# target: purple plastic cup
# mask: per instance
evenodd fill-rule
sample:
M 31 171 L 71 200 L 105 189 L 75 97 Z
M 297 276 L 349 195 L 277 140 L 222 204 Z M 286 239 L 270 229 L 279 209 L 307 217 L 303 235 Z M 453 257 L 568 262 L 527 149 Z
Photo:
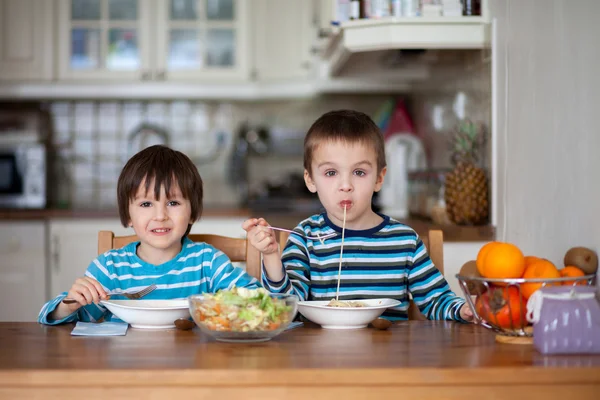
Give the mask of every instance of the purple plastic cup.
M 548 286 L 542 288 L 533 294 L 528 301 L 527 307 L 528 311 L 527 316 L 528 320 L 534 324 L 533 331 L 534 345 L 538 351 L 544 354 L 591 354 L 600 353 L 600 302 L 596 296 L 596 288 L 592 286 Z

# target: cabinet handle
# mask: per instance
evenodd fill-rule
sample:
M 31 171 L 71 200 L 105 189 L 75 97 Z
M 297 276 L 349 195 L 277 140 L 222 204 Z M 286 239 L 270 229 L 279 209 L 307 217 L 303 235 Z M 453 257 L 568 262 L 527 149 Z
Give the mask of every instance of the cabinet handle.
M 162 71 L 157 72 L 156 77 L 157 80 L 165 80 L 166 78 L 166 74 L 164 70 Z
M 60 258 L 59 253 L 60 239 L 58 235 L 53 235 L 52 237 L 52 241 L 51 256 L 53 264 L 53 268 L 57 273 L 60 269 Z
M 141 78 L 146 81 L 151 79 L 152 75 L 149 71 L 144 71 L 142 74 Z

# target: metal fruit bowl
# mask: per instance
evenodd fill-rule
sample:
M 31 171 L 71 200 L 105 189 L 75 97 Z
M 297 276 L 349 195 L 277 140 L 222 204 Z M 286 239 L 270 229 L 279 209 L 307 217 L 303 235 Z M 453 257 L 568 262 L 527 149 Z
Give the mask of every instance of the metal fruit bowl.
M 584 284 L 592 285 L 596 276 L 595 274 L 578 277 L 565 277 L 549 279 L 539 278 L 533 279 L 494 279 L 456 274 L 457 278 L 466 300 L 473 312 L 475 321 L 503 336 L 532 337 L 533 331 L 526 317 L 528 300 L 523 297 L 522 284 L 541 284 L 541 287 L 550 286 L 564 286 L 566 282 L 574 282 L 568 286 L 572 286 Z

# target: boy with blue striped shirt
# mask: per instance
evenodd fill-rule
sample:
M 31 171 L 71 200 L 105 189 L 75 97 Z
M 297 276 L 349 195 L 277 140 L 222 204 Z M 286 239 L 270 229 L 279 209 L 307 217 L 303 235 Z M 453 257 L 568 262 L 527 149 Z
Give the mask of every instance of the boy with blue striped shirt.
M 107 298 L 107 292 L 130 292 L 155 283 L 158 287 L 143 299 L 184 299 L 191 295 L 238 287 L 257 288 L 258 281 L 246 273 L 243 269 L 234 267 L 224 253 L 205 243 L 194 243 L 188 237 L 192 224 L 200 218 L 202 211 L 203 186 L 201 178 L 193 162 L 185 154 L 160 145 L 146 148 L 132 157 L 124 167 L 119 177 L 117 191 L 119 213 L 122 224 L 133 228 L 139 240 L 120 249 L 111 250 L 95 258 L 88 267 L 83 277 L 77 279 L 69 290 L 46 303 L 39 313 L 38 322 L 51 325 L 77 321 L 119 320 L 98 302 Z M 65 304 L 62 300 L 67 297 L 77 300 L 75 304 Z M 111 295 L 112 299 L 125 299 L 123 295 Z
M 443 276 L 432 263 L 422 241 L 413 229 L 385 215 L 374 212 L 371 205 L 373 194 L 381 189 L 386 171 L 385 148 L 382 134 L 371 118 L 362 113 L 348 110 L 327 112 L 315 122 L 307 133 L 304 144 L 304 177 L 307 188 L 318 196 L 325 209 L 324 213 L 312 216 L 299 223 L 295 230 L 311 237 L 322 236 L 336 232 L 336 236 L 323 240 L 310 240 L 291 233 L 281 255 L 274 235 L 265 219 L 248 219 L 243 225 L 251 242 L 263 255 L 263 285 L 274 293 L 293 293 L 303 300 L 330 300 L 336 298 L 343 226 L 344 231 L 342 265 L 339 287 L 339 301 L 385 297 L 399 300 L 401 305 L 387 310 L 382 316 L 391 320 L 408 320 L 409 293 L 420 310 L 427 318 L 454 320 L 465 322 L 473 320 L 473 313 L 463 299 L 452 292 Z

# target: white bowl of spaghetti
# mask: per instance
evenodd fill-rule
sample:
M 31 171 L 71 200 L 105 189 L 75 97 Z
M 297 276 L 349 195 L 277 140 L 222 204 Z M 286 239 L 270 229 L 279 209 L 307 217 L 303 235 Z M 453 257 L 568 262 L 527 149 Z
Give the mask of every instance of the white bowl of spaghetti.
M 367 327 L 369 323 L 377 318 L 388 308 L 398 306 L 400 301 L 388 298 L 379 298 L 377 299 L 365 299 L 342 301 L 338 302 L 325 300 L 321 301 L 299 301 L 297 304 L 299 313 L 309 320 L 327 329 L 355 329 Z

